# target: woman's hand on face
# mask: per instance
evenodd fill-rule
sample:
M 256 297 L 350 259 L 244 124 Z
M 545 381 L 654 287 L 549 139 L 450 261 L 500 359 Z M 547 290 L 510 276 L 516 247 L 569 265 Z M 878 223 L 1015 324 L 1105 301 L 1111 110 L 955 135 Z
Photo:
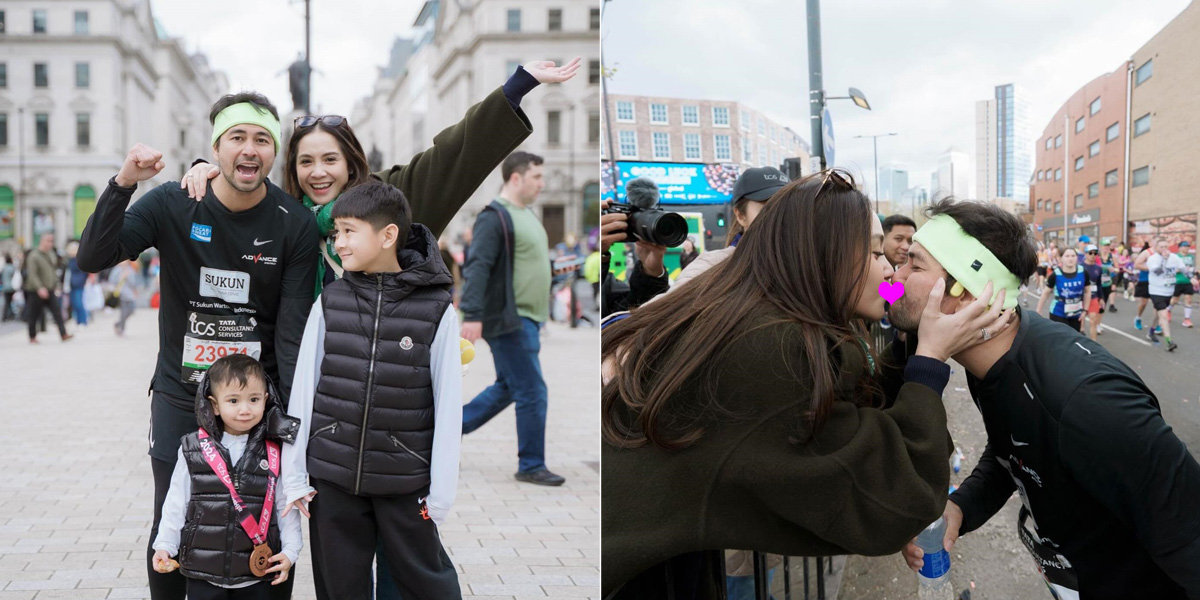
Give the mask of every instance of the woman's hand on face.
M 927 356 L 944 362 L 950 357 L 983 342 L 985 334 L 989 340 L 1005 331 L 1014 321 L 1015 309 L 1001 310 L 1005 300 L 1006 290 L 1001 290 L 989 309 L 987 299 L 992 297 L 993 284 L 989 282 L 985 287 L 982 296 L 954 314 L 945 314 L 941 310 L 945 287 L 945 279 L 939 279 L 932 288 L 919 326 L 917 355 Z
M 524 65 L 524 69 L 540 83 L 561 83 L 573 78 L 580 67 L 582 61 L 581 57 L 576 57 L 565 65 L 560 66 L 556 66 L 553 61 L 533 61 Z
M 208 180 L 215 178 L 219 173 L 219 168 L 208 163 L 199 163 L 195 165 L 186 173 L 181 182 L 181 189 L 187 189 L 188 196 L 200 202 L 205 196 L 207 189 Z

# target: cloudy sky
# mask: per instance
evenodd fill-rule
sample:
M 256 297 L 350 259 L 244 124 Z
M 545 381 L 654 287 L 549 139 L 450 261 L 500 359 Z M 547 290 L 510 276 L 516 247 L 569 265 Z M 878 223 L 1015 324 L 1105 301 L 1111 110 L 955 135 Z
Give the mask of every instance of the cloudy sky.
M 831 101 L 837 164 L 865 177 L 867 185 L 873 186 L 872 140 L 852 136 L 896 132 L 900 136 L 879 140 L 879 165 L 896 162 L 909 167 L 911 185 L 927 185 L 939 155 L 952 146 L 974 155 L 974 102 L 994 97 L 994 86 L 1013 82 L 1025 88 L 1032 102 L 1032 131 L 1038 137 L 1063 102 L 1091 79 L 1115 69 L 1188 5 L 1189 0 L 975 0 L 828 0 L 821 3 L 824 85 L 828 96 L 843 96 L 849 86 L 861 89 L 873 108 L 863 111 L 847 101 Z M 809 139 L 807 42 L 804 0 L 612 0 L 604 11 L 605 66 L 618 68 L 608 90 L 615 93 L 741 101 L 760 110 Z
M 208 57 L 211 65 L 227 74 L 233 91 L 252 89 L 262 92 L 283 112 L 291 111 L 291 99 L 285 70 L 304 49 L 304 4 L 302 0 L 210 0 L 200 3 L 171 0 L 151 0 L 152 12 L 171 36 L 183 38 L 187 52 L 201 51 Z M 369 94 L 376 79 L 377 68 L 386 65 L 394 38 L 407 35 L 424 2 L 420 0 L 312 0 L 312 52 L 314 69 L 311 104 L 315 112 L 349 115 L 356 100 Z

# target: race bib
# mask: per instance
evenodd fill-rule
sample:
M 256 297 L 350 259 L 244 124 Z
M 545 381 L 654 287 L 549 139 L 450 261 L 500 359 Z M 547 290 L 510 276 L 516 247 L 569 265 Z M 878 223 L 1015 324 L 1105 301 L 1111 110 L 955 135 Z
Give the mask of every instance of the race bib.
M 1049 587 L 1055 592 L 1055 597 L 1061 600 L 1079 600 L 1078 583 L 1077 574 L 1067 558 L 1057 551 L 1057 547 L 1049 540 L 1040 537 L 1028 509 L 1022 506 L 1018 517 L 1018 530 L 1020 539 L 1032 556 L 1040 573 Z
M 1072 300 L 1064 303 L 1064 315 L 1069 318 L 1081 313 L 1083 309 L 1083 304 L 1081 300 Z
M 181 376 L 184 383 L 198 384 L 203 376 L 216 360 L 232 354 L 246 354 L 257 360 L 261 358 L 262 345 L 257 330 L 257 323 L 253 317 L 241 316 L 216 316 L 189 312 L 183 348 Z
M 1111 276 L 1108 274 L 1102 274 L 1100 280 L 1101 286 L 1105 287 L 1109 287 L 1111 284 Z
M 245 272 L 220 270 L 202 267 L 200 272 L 199 291 L 200 296 L 216 298 L 231 304 L 248 304 L 249 298 L 250 274 Z

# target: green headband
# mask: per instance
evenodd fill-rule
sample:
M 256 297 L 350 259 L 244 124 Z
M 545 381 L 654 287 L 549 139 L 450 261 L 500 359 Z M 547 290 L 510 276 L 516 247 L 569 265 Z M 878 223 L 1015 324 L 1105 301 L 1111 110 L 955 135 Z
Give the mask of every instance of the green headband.
M 245 124 L 257 125 L 267 130 L 275 141 L 275 151 L 278 155 L 280 143 L 280 122 L 268 111 L 249 102 L 242 102 L 223 109 L 215 118 L 212 139 L 212 143 L 215 147 L 218 140 L 223 134 L 236 125 Z
M 976 239 L 966 234 L 954 219 L 947 215 L 940 215 L 931 219 L 914 234 L 913 240 L 922 244 L 944 269 L 977 298 L 982 296 L 985 286 L 990 280 L 993 284 L 993 301 L 1001 289 L 1007 290 L 1003 309 L 1014 308 L 1018 303 L 1020 282 L 994 255 Z

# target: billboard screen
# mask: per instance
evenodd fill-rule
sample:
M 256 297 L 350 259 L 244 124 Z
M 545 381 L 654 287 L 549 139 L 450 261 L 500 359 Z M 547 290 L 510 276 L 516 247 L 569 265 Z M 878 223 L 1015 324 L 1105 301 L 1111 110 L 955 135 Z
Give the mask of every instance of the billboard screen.
M 625 202 L 625 184 L 636 177 L 648 177 L 656 182 L 659 187 L 662 204 L 723 204 L 729 202 L 734 183 L 739 173 L 739 166 L 731 164 L 714 164 L 617 161 L 616 165 L 620 172 L 619 177 L 614 174 L 613 162 L 605 161 L 602 165 L 602 199 L 614 199 L 618 202 Z

